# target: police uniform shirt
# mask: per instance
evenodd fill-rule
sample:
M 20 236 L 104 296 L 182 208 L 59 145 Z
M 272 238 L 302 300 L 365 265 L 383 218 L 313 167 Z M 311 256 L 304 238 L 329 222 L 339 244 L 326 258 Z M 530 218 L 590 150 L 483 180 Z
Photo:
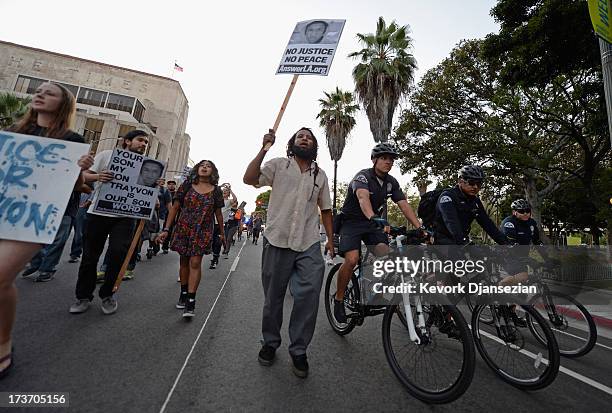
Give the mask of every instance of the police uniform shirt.
M 502 221 L 501 226 L 502 231 L 512 243 L 516 243 L 520 245 L 529 245 L 533 244 L 538 245 L 541 243 L 537 223 L 532 217 L 524 221 L 519 219 L 513 215 L 507 217 Z
M 361 209 L 356 193 L 357 189 L 365 189 L 369 191 L 372 208 L 375 214 L 379 214 L 381 207 L 386 206 L 386 200 L 390 197 L 394 203 L 407 199 L 406 198 L 397 180 L 392 176 L 388 174 L 383 178 L 378 177 L 375 173 L 373 168 L 360 170 L 350 182 L 346 199 L 342 208 L 342 213 L 346 215 L 346 219 L 352 219 L 367 220 Z

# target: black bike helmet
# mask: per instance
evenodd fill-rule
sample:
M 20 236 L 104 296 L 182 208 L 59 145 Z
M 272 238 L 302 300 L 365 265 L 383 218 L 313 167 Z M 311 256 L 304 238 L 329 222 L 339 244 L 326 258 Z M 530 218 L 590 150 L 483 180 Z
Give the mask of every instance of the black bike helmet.
M 371 159 L 377 158 L 383 155 L 387 154 L 392 156 L 396 159 L 399 155 L 399 154 L 394 147 L 390 144 L 383 142 L 379 143 L 372 149 L 371 154 Z
M 474 165 L 466 165 L 459 170 L 458 174 L 460 178 L 469 179 L 485 180 L 485 174 L 483 170 L 480 166 Z
M 524 199 L 519 199 L 512 202 L 511 207 L 512 210 L 522 210 L 531 209 L 529 202 Z

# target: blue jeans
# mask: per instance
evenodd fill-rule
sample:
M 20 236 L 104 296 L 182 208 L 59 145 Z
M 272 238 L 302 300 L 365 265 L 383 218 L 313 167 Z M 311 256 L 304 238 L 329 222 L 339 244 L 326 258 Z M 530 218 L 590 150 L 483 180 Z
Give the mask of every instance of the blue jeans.
M 82 240 L 84 224 L 85 220 L 87 216 L 87 208 L 80 207 L 76 217 L 73 221 L 74 234 L 72 242 L 71 247 L 70 257 L 74 257 L 77 258 L 81 256 L 82 252 Z
M 65 244 L 68 240 L 72 224 L 72 218 L 69 216 L 64 216 L 59 227 L 58 231 L 52 244 L 47 245 L 42 249 L 38 253 L 30 262 L 30 266 L 37 269 L 41 272 L 55 272 L 63 251 Z

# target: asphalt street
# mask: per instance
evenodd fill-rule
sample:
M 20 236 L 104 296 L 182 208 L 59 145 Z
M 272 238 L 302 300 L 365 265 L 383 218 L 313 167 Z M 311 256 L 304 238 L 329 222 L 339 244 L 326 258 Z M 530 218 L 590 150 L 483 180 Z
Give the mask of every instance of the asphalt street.
M 260 278 L 261 246 L 246 241 L 235 245 L 227 260 L 222 259 L 217 270 L 208 270 L 208 256 L 203 265 L 203 278 L 197 295 L 196 316 L 191 322 L 185 321 L 174 307 L 180 290 L 177 282 L 178 256 L 174 253 L 139 262 L 134 280 L 125 281 L 116 296 L 120 307 L 115 315 L 102 315 L 97 297 L 88 312 L 78 315 L 69 314 L 68 309 L 73 300 L 78 264 L 69 264 L 65 252 L 54 281 L 34 284 L 30 279 L 18 279 L 19 300 L 14 337 L 16 367 L 11 375 L 0 382 L 0 392 L 69 392 L 71 412 L 97 412 L 288 411 L 413 411 L 492 411 L 535 412 L 564 411 L 605 412 L 612 404 L 612 333 L 603 331 L 594 350 L 584 357 L 576 359 L 561 358 L 562 370 L 554 383 L 544 390 L 528 393 L 503 383 L 478 356 L 474 380 L 464 396 L 449 405 L 428 406 L 409 395 L 391 372 L 384 355 L 381 336 L 382 317 L 370 318 L 346 337 L 337 336 L 329 326 L 321 299 L 316 333 L 309 349 L 310 376 L 301 380 L 292 374 L 287 349 L 287 326 L 292 304 L 290 294 L 286 296 L 282 343 L 272 367 L 261 367 L 256 360 L 260 346 L 260 326 L 263 297 Z

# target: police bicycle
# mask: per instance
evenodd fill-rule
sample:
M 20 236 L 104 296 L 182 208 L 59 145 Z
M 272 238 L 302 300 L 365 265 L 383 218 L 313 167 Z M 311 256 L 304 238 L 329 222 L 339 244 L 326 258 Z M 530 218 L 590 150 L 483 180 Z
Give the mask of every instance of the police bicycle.
M 589 353 L 595 346 L 597 339 L 597 329 L 593 318 L 589 311 L 577 300 L 573 297 L 558 291 L 552 291 L 548 284 L 542 280 L 544 273 L 550 270 L 545 264 L 529 258 L 527 262 L 534 272 L 529 277 L 528 283 L 536 285 L 539 292 L 531 299 L 530 303 L 543 317 L 551 328 L 559 347 L 560 355 L 570 358 L 580 357 Z M 538 341 L 545 345 L 546 337 L 542 335 L 539 326 L 541 321 L 527 316 L 526 320 L 529 327 Z
M 501 379 L 518 388 L 525 390 L 538 390 L 546 387 L 556 380 L 560 365 L 560 356 L 559 347 L 551 328 L 534 305 L 533 299 L 526 305 L 518 305 L 512 302 L 518 297 L 489 296 L 485 294 L 476 299 L 473 295 L 465 294 L 466 301 L 472 313 L 471 320 L 472 334 L 476 348 L 484 361 Z M 469 281 L 480 284 L 496 285 L 501 278 L 499 265 L 493 259 L 485 272 Z M 480 246 L 479 251 L 486 250 L 486 247 Z M 521 321 L 523 314 L 526 323 Z
M 338 270 L 341 264 L 336 264 L 330 271 L 327 277 L 325 287 L 325 307 L 327 318 L 334 332 L 342 336 L 346 335 L 362 324 L 367 317 L 383 315 L 382 328 L 383 347 L 387 361 L 394 374 L 411 395 L 425 402 L 438 404 L 451 402 L 465 393 L 471 383 L 475 367 L 475 355 L 474 346 L 467 323 L 456 306 L 428 303 L 418 294 L 402 293 L 400 304 L 390 303 L 386 305 L 368 305 L 362 287 L 369 254 L 362 255 L 360 250 L 359 263 L 352 275 L 344 294 L 344 304 L 347 315 L 347 323 L 338 323 L 333 314 L 333 302 L 336 291 Z M 403 246 L 422 244 L 421 231 L 406 231 L 406 227 L 391 227 L 391 252 L 388 259 L 399 255 Z M 406 281 L 401 273 L 398 280 L 404 285 Z

